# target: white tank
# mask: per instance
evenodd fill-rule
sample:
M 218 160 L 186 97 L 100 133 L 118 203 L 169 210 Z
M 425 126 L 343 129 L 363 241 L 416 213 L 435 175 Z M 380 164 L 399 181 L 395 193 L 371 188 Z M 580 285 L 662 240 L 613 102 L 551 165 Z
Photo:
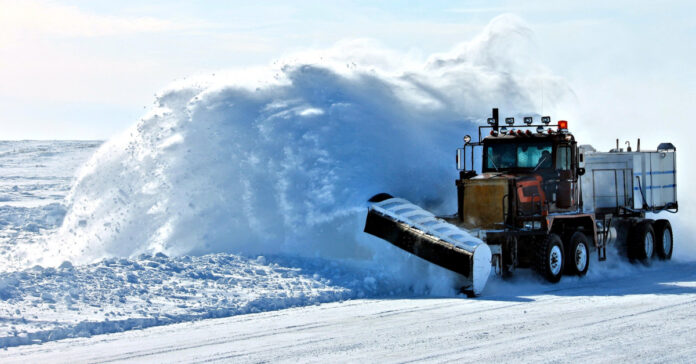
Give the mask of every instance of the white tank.
M 579 147 L 579 166 L 585 169 L 585 174 L 580 177 L 580 185 L 583 201 L 583 211 L 589 213 L 604 210 L 609 211 L 621 207 L 633 210 L 658 210 L 672 207 L 676 207 L 676 170 L 675 149 L 670 143 L 660 144 L 669 148 L 652 151 L 629 152 L 623 150 L 608 152 L 596 152 L 591 146 L 585 145 Z

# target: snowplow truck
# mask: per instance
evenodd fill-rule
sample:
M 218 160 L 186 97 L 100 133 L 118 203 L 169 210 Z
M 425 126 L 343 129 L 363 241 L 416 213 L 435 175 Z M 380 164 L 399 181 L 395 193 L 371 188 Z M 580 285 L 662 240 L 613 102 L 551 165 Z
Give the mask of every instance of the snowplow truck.
M 382 192 L 370 199 L 364 231 L 387 241 L 423 259 L 460 274 L 466 283 L 463 291 L 475 295 L 480 294 L 492 270 L 503 276 L 511 274 L 518 268 L 533 268 L 548 281 L 554 283 L 560 281 L 563 274 L 582 276 L 587 273 L 593 253 L 600 262 L 607 259 L 607 246 L 614 245 L 633 262 L 649 264 L 652 259 L 670 260 L 672 255 L 673 235 L 668 219 L 652 219 L 658 212 L 678 212 L 676 177 L 676 149 L 672 143 L 661 143 L 655 150 L 641 151 L 639 138 L 633 151 L 628 141 L 626 149 L 620 148 L 618 138 L 615 149 L 600 153 L 589 145 L 579 145 L 564 119 L 551 125 L 551 117 L 545 116 L 535 125 L 533 117 L 525 117 L 522 124 L 515 124 L 514 118 L 506 118 L 504 124 L 499 121 L 497 109 L 493 109 L 492 117 L 487 120 L 488 125 L 478 127 L 478 142 L 465 135 L 463 147 L 457 149 L 456 160 L 459 177 L 455 182 L 457 193 L 457 213 L 449 216 L 437 216 L 403 199 Z M 475 155 L 481 159 L 480 174 L 474 169 Z

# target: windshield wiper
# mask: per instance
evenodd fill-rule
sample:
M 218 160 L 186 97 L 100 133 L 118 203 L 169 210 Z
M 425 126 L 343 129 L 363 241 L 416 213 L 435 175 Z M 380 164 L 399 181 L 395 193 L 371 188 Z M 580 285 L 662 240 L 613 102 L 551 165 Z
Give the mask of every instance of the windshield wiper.
M 492 158 L 489 158 L 490 163 L 493 165 L 497 173 L 498 171 L 499 173 L 499 170 L 497 166 L 494 162 Z
M 547 158 L 548 156 L 546 155 L 544 156 L 543 156 L 536 166 L 533 171 L 534 172 L 538 169 Z

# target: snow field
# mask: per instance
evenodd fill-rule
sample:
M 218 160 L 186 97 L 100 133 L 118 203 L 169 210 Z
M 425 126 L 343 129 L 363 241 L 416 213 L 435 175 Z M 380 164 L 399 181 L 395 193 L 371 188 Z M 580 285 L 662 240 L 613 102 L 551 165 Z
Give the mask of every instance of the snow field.
M 0 167 L 2 171 L 0 178 L 0 201 L 5 209 L 9 206 L 20 207 L 32 207 L 55 203 L 62 203 L 66 194 L 72 187 L 76 171 L 102 142 L 80 141 L 0 141 Z
M 96 264 L 75 267 L 67 261 L 57 268 L 45 268 L 38 266 L 18 272 L 0 273 L 0 316 L 4 322 L 0 329 L 0 347 L 32 344 L 72 337 L 83 337 L 187 321 L 281 309 L 376 295 L 391 290 L 392 294 L 405 295 L 404 288 L 390 281 L 388 277 L 372 276 L 367 272 L 350 271 L 335 262 L 260 256 L 254 259 L 221 253 L 201 256 L 168 257 L 160 253 L 153 256 L 143 255 L 133 259 L 119 258 L 106 259 Z
M 0 351 L 0 360 L 8 363 L 33 361 L 88 362 L 233 362 L 237 363 L 280 362 L 373 362 L 377 357 L 380 362 L 518 362 L 592 362 L 605 363 L 626 362 L 691 362 L 696 352 L 694 342 L 696 330 L 696 272 L 691 264 L 673 263 L 620 278 L 605 280 L 565 280 L 556 285 L 538 283 L 518 289 L 524 281 L 502 282 L 501 290 L 477 299 L 438 298 L 426 297 L 403 299 L 364 299 L 157 327 L 120 333 L 89 339 L 71 339 L 37 345 L 10 348 Z
M 70 190 L 80 166 L 96 151 L 102 142 L 82 141 L 0 141 L 0 272 L 19 270 L 32 266 L 43 260 L 46 250 L 45 238 L 62 224 L 67 209 L 64 204 L 65 196 Z
M 2 263 L 0 271 L 10 271 L 24 268 L 37 258 L 35 248 L 43 238 L 42 234 L 52 232 L 61 224 L 66 213 L 65 206 L 59 203 L 52 203 L 35 207 L 0 206 L 0 253 Z

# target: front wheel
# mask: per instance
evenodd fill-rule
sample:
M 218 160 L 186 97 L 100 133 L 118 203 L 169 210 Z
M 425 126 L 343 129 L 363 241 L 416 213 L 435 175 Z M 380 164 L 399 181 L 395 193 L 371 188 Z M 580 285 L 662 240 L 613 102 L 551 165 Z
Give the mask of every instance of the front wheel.
M 559 236 L 553 233 L 548 235 L 545 239 L 536 245 L 535 264 L 535 268 L 539 274 L 543 276 L 548 281 L 552 283 L 556 283 L 560 281 L 563 272 L 564 256 L 563 244 Z
M 567 255 L 567 259 L 565 265 L 567 274 L 572 275 L 583 276 L 587 273 L 589 266 L 589 243 L 585 234 L 578 231 L 572 235 L 568 244 Z

